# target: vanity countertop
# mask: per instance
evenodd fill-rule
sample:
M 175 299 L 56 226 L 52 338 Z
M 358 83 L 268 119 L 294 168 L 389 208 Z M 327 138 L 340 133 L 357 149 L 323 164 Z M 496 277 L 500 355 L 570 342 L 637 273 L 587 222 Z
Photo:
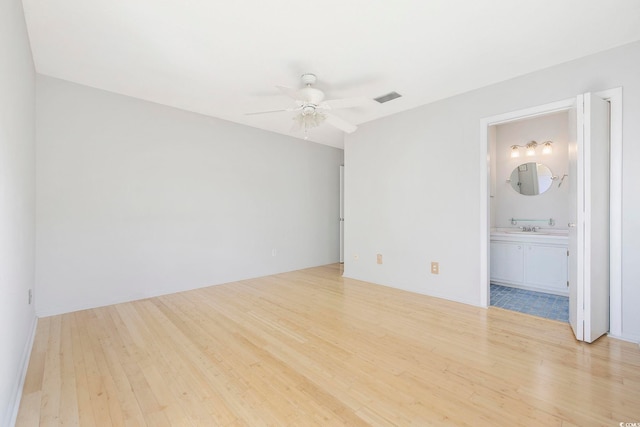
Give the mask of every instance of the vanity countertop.
M 523 231 L 518 228 L 497 228 L 491 230 L 491 240 L 495 240 L 527 242 L 549 242 L 566 243 L 568 240 L 568 230 L 554 229 L 541 229 L 535 232 L 531 231 Z

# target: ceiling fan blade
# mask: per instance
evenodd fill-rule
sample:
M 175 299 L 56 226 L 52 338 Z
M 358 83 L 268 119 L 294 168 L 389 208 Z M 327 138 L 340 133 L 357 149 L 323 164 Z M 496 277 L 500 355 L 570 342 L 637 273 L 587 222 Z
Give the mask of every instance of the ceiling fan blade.
M 302 108 L 303 107 L 299 106 L 295 108 L 280 109 L 278 110 L 272 110 L 256 112 L 245 113 L 245 115 L 256 115 L 273 113 L 282 112 L 292 112 L 301 110 Z
M 359 107 L 371 106 L 376 105 L 375 100 L 363 97 L 359 97 L 357 98 L 349 98 L 329 100 L 325 101 L 320 104 L 320 108 L 329 109 L 337 109 Z
M 324 113 L 326 122 L 335 127 L 347 133 L 353 133 L 358 127 L 346 121 L 345 120 L 330 113 Z
M 283 112 L 292 111 L 292 109 L 278 109 L 280 110 L 275 110 L 265 111 L 255 112 L 245 113 L 245 115 L 256 115 L 274 113 L 279 112 Z
M 278 89 L 284 94 L 290 98 L 295 100 L 299 100 L 299 94 L 297 89 L 289 88 L 290 87 L 278 86 L 277 84 L 276 88 Z

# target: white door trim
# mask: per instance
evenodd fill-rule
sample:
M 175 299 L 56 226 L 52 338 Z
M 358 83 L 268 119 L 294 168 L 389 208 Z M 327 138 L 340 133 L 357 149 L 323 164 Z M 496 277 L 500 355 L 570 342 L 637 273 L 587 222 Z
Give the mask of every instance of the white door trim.
M 621 279 L 622 263 L 622 132 L 622 87 L 594 93 L 611 103 L 611 143 L 610 214 L 611 227 L 610 234 L 610 263 L 611 267 L 610 284 L 610 335 L 622 338 L 622 283 Z M 490 126 L 566 110 L 575 106 L 576 97 L 480 119 L 480 279 L 480 306 L 489 307 L 489 185 L 490 181 L 489 172 L 489 155 L 488 132 Z

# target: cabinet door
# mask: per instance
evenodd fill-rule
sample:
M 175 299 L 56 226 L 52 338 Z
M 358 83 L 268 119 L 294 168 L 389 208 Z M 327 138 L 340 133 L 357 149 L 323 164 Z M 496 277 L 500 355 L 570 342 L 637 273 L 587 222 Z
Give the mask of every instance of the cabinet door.
M 558 291 L 567 292 L 567 251 L 566 247 L 559 247 L 531 244 L 527 244 L 525 258 L 525 281 L 530 285 L 542 288 L 552 289 Z
M 523 244 L 517 243 L 495 242 L 491 242 L 490 251 L 490 279 L 496 281 L 517 284 L 522 284 L 524 280 L 524 273 Z

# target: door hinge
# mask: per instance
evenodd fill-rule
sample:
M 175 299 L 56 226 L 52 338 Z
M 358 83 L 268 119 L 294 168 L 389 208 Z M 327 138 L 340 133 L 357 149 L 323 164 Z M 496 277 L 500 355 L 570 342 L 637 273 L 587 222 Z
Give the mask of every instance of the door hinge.
M 567 281 L 567 287 L 569 287 L 569 281 Z
M 569 250 L 567 250 L 567 256 L 569 256 Z

